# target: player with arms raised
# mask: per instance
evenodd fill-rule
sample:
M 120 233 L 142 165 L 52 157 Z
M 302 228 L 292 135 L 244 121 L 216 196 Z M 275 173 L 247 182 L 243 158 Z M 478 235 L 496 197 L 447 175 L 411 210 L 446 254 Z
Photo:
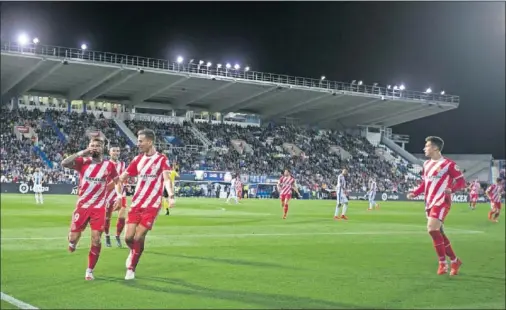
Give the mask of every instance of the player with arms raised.
M 470 204 L 469 205 L 470 209 L 475 210 L 477 201 L 478 201 L 478 197 L 479 191 L 481 188 L 480 184 L 477 179 L 472 182 L 471 183 L 469 187 L 470 192 L 469 196 L 470 200 Z
M 169 195 L 169 207 L 174 205 L 174 198 L 173 187 L 171 183 L 169 162 L 166 156 L 156 151 L 154 146 L 155 142 L 155 132 L 149 129 L 143 129 L 138 132 L 138 142 L 137 144 L 141 154 L 134 158 L 126 170 L 120 177 L 120 182 L 123 183 L 130 177 L 137 177 L 137 183 L 130 210 L 128 214 L 127 227 L 125 237 L 125 242 L 131 250 L 126 261 L 126 266 L 127 270 L 125 280 L 131 280 L 135 278 L 135 271 L 140 258 L 144 250 L 144 245 L 146 236 L 153 226 L 159 212 L 162 206 L 162 201 L 163 189 L 165 188 Z
M 106 203 L 107 202 L 106 220 L 104 229 L 106 241 L 106 246 L 111 248 L 111 242 L 109 234 L 112 212 L 119 209 L 118 217 L 116 225 L 116 243 L 118 247 L 122 247 L 120 236 L 125 226 L 126 208 L 126 195 L 124 186 L 121 183 L 121 204 L 116 206 L 116 202 L 119 198 L 117 193 L 115 189 L 111 189 L 107 195 Z M 119 160 L 121 150 L 119 146 L 114 145 L 109 147 L 109 153 L 110 157 L 109 161 L 114 164 L 118 175 L 119 176 L 124 172 L 126 167 L 124 162 Z
M 439 262 L 438 275 L 447 274 L 448 268 L 446 257 L 447 255 L 451 261 L 451 268 L 450 275 L 453 276 L 458 274 L 462 262 L 455 254 L 449 240 L 443 230 L 443 223 L 450 209 L 452 200 L 451 195 L 455 192 L 465 188 L 466 184 L 463 175 L 456 164 L 451 160 L 443 157 L 441 153 L 444 146 L 444 142 L 440 137 L 431 136 L 426 138 L 426 142 L 424 150 L 425 156 L 431 158 L 423 164 L 422 177 L 422 182 L 415 190 L 407 195 L 408 199 L 412 199 L 421 194 L 425 194 L 425 208 L 428 221 L 427 226 L 428 232 L 432 238 Z
M 106 196 L 108 189 L 108 182 L 112 180 L 111 186 L 115 186 L 117 191 L 120 191 L 120 186 L 118 182 L 118 176 L 114 164 L 109 161 L 103 161 L 103 152 L 104 142 L 98 138 L 93 138 L 90 142 L 88 148 L 64 159 L 61 163 L 63 167 L 76 170 L 79 174 L 79 186 L 77 206 L 73 213 L 71 227 L 69 237 L 69 251 L 74 252 L 77 244 L 88 223 L 90 224 L 91 232 L 91 246 L 88 258 L 88 267 L 85 274 L 85 280 L 94 280 L 93 271 L 98 261 L 101 249 L 101 235 L 104 228 L 106 211 Z M 117 204 L 121 203 L 118 199 Z
M 282 219 L 286 219 L 289 207 L 289 202 L 292 196 L 292 191 L 295 191 L 300 198 L 300 194 L 296 185 L 296 181 L 295 180 L 288 169 L 285 169 L 283 176 L 282 175 L 277 184 L 277 189 L 280 195 L 280 199 L 283 210 L 283 215 Z
M 36 205 L 37 204 L 43 204 L 43 194 L 42 196 L 43 189 L 44 175 L 40 170 L 39 168 L 36 168 L 34 173 L 32 174 L 33 190 L 35 194 Z
M 489 220 L 494 222 L 498 222 L 498 218 L 500 214 L 501 206 L 501 201 L 502 195 L 504 191 L 504 186 L 503 182 L 501 178 L 497 178 L 496 183 L 489 186 L 486 191 L 486 195 L 487 195 L 490 201 L 491 205 L 491 210 L 488 215 Z
M 369 189 L 368 194 L 369 206 L 368 210 L 372 210 L 379 207 L 375 200 L 377 189 L 377 184 L 375 179 L 373 178 L 371 178 L 369 182 Z
M 339 219 L 347 220 L 348 219 L 346 215 L 347 209 L 348 209 L 347 186 L 346 177 L 348 173 L 347 169 L 343 169 L 341 174 L 338 177 L 338 181 L 336 187 L 336 205 L 334 219 L 338 220 Z M 339 211 L 342 205 L 342 208 L 343 206 L 341 215 L 339 217 Z

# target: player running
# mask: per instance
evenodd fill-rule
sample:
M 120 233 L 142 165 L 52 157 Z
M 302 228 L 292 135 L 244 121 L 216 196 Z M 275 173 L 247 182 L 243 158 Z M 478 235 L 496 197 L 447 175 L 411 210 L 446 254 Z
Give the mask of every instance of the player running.
M 377 189 L 377 184 L 375 179 L 373 178 L 371 178 L 369 182 L 369 190 L 367 194 L 368 196 L 369 206 L 368 211 L 379 208 L 379 206 L 376 202 L 375 200 Z
M 165 204 L 166 208 L 166 214 L 164 215 L 170 215 L 170 211 L 169 211 L 172 206 L 170 206 L 169 199 L 169 195 L 166 189 L 164 189 L 163 196 L 163 203 Z M 176 177 L 179 177 L 179 175 L 176 167 L 175 169 L 170 171 L 170 175 L 169 175 L 172 187 L 172 192 L 175 193 L 175 181 Z M 175 200 L 174 198 L 174 202 L 175 204 Z
M 240 179 L 240 177 L 238 174 L 236 177 L 236 184 L 235 188 L 237 193 L 238 200 L 241 201 L 243 193 L 243 185 Z
M 347 220 L 346 212 L 348 208 L 347 187 L 346 177 L 348 174 L 348 169 L 343 169 L 341 174 L 338 176 L 338 180 L 336 188 L 336 205 L 334 219 L 338 220 L 339 219 Z M 339 217 L 339 211 L 342 205 L 342 211 Z
M 237 195 L 237 189 L 238 175 L 234 175 L 231 181 L 231 182 L 229 190 L 229 194 L 227 198 L 226 203 L 230 203 L 229 202 L 232 197 L 234 199 L 236 204 L 238 204 L 239 203 Z
M 90 224 L 91 232 L 91 246 L 88 258 L 88 267 L 85 274 L 85 280 L 94 280 L 93 271 L 98 261 L 101 249 L 101 235 L 104 228 L 106 211 L 106 194 L 108 189 L 107 183 L 112 180 L 116 187 L 117 192 L 120 190 L 117 173 L 113 162 L 103 160 L 103 152 L 104 142 L 98 138 L 93 138 L 90 142 L 88 148 L 64 159 L 61 163 L 63 167 L 76 170 L 79 174 L 79 188 L 77 205 L 73 213 L 71 227 L 69 237 L 69 251 L 74 253 L 77 244 L 88 223 Z M 120 200 L 116 201 L 119 205 Z
M 144 250 L 145 239 L 148 233 L 152 228 L 162 205 L 162 197 L 164 186 L 169 195 L 169 207 L 174 205 L 174 198 L 173 187 L 171 183 L 169 162 L 166 156 L 156 151 L 154 146 L 155 142 L 155 132 L 149 129 L 143 129 L 138 132 L 138 140 L 137 144 L 141 154 L 135 157 L 126 170 L 120 177 L 120 181 L 122 184 L 130 177 L 137 177 L 137 183 L 130 210 L 128 214 L 127 227 L 125 237 L 125 242 L 131 250 L 126 261 L 126 270 L 125 280 L 130 280 L 135 279 L 135 271 L 140 258 Z
M 280 195 L 280 199 L 283 210 L 283 215 L 282 219 L 286 219 L 289 207 L 289 202 L 292 196 L 292 191 L 295 191 L 299 197 L 301 196 L 296 185 L 296 181 L 295 180 L 288 169 L 285 169 L 283 176 L 282 175 L 277 184 L 277 189 Z
M 43 204 L 44 202 L 42 193 L 43 191 L 44 174 L 41 172 L 39 168 L 36 168 L 34 173 L 32 174 L 33 190 L 35 194 L 35 198 L 36 204 Z
M 488 214 L 488 219 L 493 222 L 498 222 L 499 214 L 500 216 L 501 205 L 501 201 L 502 195 L 504 191 L 504 186 L 501 178 L 497 178 L 496 183 L 489 186 L 486 191 L 486 194 L 490 201 L 491 205 L 491 210 Z
M 432 238 L 439 262 L 438 275 L 447 274 L 448 268 L 446 257 L 447 256 L 451 259 L 451 268 L 450 275 L 454 276 L 458 274 L 462 262 L 455 254 L 449 240 L 443 230 L 443 223 L 450 209 L 452 200 L 451 194 L 466 187 L 466 183 L 462 173 L 453 161 L 442 156 L 441 152 L 444 146 L 444 142 L 440 137 L 430 136 L 425 139 L 426 140 L 424 151 L 426 157 L 431 158 L 424 163 L 422 173 L 422 182 L 415 190 L 407 195 L 407 199 L 412 199 L 421 194 L 425 194 L 426 215 L 428 220 L 427 225 L 428 232 Z
M 470 202 L 469 206 L 471 210 L 475 210 L 478 199 L 479 190 L 481 189 L 480 182 L 479 184 L 478 179 L 477 179 L 472 182 L 471 183 L 469 187 L 470 192 L 469 196 L 470 200 Z
M 109 233 L 111 218 L 113 211 L 117 211 L 119 207 L 118 217 L 116 225 L 116 234 L 115 238 L 117 247 L 122 247 L 120 236 L 125 226 L 126 208 L 126 193 L 123 184 L 120 184 L 121 188 L 121 203 L 116 209 L 116 202 L 119 198 L 117 194 L 115 189 L 112 189 L 108 192 L 106 201 L 107 205 L 106 216 L 106 220 L 104 229 L 106 242 L 106 247 L 111 247 L 111 242 Z M 119 176 L 124 172 L 126 167 L 125 163 L 119 160 L 120 154 L 120 147 L 115 145 L 110 147 L 109 152 L 110 157 L 109 161 L 113 163 L 117 172 L 118 176 Z

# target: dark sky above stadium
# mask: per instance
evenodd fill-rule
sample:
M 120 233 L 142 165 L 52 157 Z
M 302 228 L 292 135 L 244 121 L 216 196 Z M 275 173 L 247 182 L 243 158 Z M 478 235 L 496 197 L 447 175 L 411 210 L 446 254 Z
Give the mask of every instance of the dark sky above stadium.
M 456 110 L 394 127 L 394 132 L 412 136 L 408 151 L 420 153 L 426 135 L 439 135 L 446 140 L 446 153 L 491 153 L 496 158 L 505 158 L 505 3 L 481 2 L 318 2 L 115 2 L 14 2 L 1 4 L 1 40 L 13 40 L 22 30 L 32 36 L 38 36 L 43 44 L 77 47 L 84 41 L 94 50 L 168 59 L 174 59 L 179 55 L 189 58 L 249 65 L 253 70 L 317 78 L 324 74 L 329 80 L 345 81 L 362 80 L 366 83 L 395 84 L 405 83 L 407 89 L 424 91 L 428 87 L 461 96 L 461 106 Z

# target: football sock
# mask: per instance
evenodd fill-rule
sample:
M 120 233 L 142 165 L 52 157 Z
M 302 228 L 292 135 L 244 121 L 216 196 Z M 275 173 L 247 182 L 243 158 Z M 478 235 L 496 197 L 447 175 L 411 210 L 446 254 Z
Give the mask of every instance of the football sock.
M 116 226 L 116 236 L 120 236 L 124 228 L 125 224 L 125 218 L 118 218 Z
M 104 227 L 104 232 L 106 236 L 110 236 L 109 235 L 110 224 L 111 220 L 110 217 L 106 218 L 105 224 Z
M 451 244 L 449 240 L 445 234 L 442 234 L 443 240 L 445 246 L 445 250 L 446 256 L 448 256 L 452 262 L 456 260 L 456 256 L 452 248 Z
M 282 215 L 286 216 L 288 211 L 288 204 L 284 204 L 283 210 L 284 214 Z
M 444 241 L 443 237 L 440 231 L 436 231 L 431 231 L 428 233 L 432 236 L 434 246 L 438 257 L 439 262 L 446 262 L 446 253 Z
M 143 252 L 144 248 L 144 240 L 140 239 L 142 240 L 134 241 L 133 250 L 133 252 L 131 264 L 129 268 L 130 269 L 134 271 L 135 271 L 136 267 Z
M 338 216 L 339 214 L 340 204 L 337 204 L 335 209 L 335 213 L 334 216 Z
M 92 245 L 90 249 L 88 260 L 88 268 L 92 270 L 93 270 L 97 263 L 99 258 L 101 249 L 101 245 L 96 246 Z
M 132 250 L 133 250 L 134 243 L 133 239 L 129 239 L 125 238 L 125 242 L 131 251 Z
M 342 211 L 341 216 L 345 216 L 348 208 L 348 204 L 346 202 L 343 206 L 343 210 Z

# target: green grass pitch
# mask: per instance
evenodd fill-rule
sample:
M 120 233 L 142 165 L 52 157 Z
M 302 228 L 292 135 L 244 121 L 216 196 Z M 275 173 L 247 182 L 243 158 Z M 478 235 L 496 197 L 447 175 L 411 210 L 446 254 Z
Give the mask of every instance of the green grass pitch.
M 277 200 L 245 200 L 239 205 L 226 205 L 223 200 L 207 199 L 179 199 L 170 216 L 160 215 L 147 240 L 146 248 L 136 272 L 137 280 L 124 281 L 126 249 L 103 247 L 100 259 L 95 270 L 96 281 L 84 281 L 89 245 L 89 230 L 85 234 L 75 253 L 68 253 L 66 236 L 72 211 L 76 200 L 75 196 L 46 195 L 44 206 L 36 205 L 32 195 L 3 195 L 1 201 L 1 292 L 41 309 L 174 308 L 399 308 L 505 309 L 505 225 L 502 217 L 498 224 L 487 221 L 488 204 L 480 204 L 474 212 L 464 204 L 454 205 L 446 221 L 446 231 L 457 253 L 464 262 L 459 277 L 436 276 L 437 261 L 430 237 L 426 232 L 424 206 L 419 202 L 382 202 L 380 210 L 368 212 L 366 202 L 352 201 L 348 210 L 349 222 L 333 221 L 334 201 L 291 201 L 288 220 L 281 220 L 281 209 Z M 2 300 L 1 309 L 16 308 Z M 111 232 L 115 232 L 116 215 L 111 224 Z

